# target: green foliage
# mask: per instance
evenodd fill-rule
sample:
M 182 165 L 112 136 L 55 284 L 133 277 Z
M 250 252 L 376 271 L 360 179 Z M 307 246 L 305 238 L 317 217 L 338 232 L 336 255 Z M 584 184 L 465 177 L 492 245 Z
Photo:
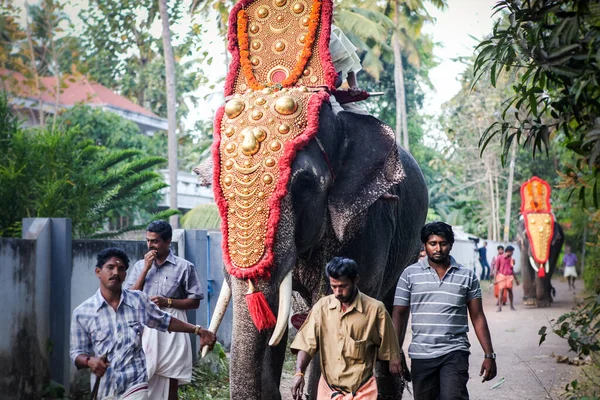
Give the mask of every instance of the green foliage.
M 159 135 L 155 135 L 151 137 L 141 134 L 138 126 L 133 122 L 123 118 L 114 113 L 106 112 L 99 108 L 93 108 L 84 104 L 79 103 L 72 107 L 62 112 L 57 119 L 57 125 L 59 129 L 66 130 L 75 128 L 79 130 L 82 135 L 90 139 L 97 145 L 109 148 L 126 149 L 133 149 L 144 150 L 145 154 L 156 155 L 166 154 L 166 141 Z
M 47 128 L 37 129 L 23 129 L 12 114 L 4 96 L 0 96 L 0 196 L 3 206 L 0 210 L 0 236 L 20 236 L 22 217 L 71 217 L 75 236 L 87 237 L 103 229 L 103 225 L 111 213 L 134 212 L 152 208 L 151 204 L 156 204 L 155 193 L 166 186 L 161 175 L 151 170 L 166 162 L 162 157 L 147 156 L 140 150 L 109 149 L 95 144 L 78 127 L 71 127 L 65 130 Z
M 217 342 L 212 352 L 208 353 L 206 357 L 199 359 L 193 367 L 191 384 L 185 386 L 179 389 L 178 395 L 180 400 L 225 400 L 229 399 L 229 361 L 224 349 L 221 344 Z
M 600 25 L 599 21 L 600 5 L 596 2 L 581 0 L 524 2 L 513 0 L 504 0 L 497 3 L 496 10 L 504 14 L 504 18 L 496 24 L 491 37 L 479 43 L 474 72 L 477 77 L 489 72 L 491 81 L 494 86 L 503 72 L 512 73 L 518 78 L 512 87 L 513 94 L 506 99 L 499 119 L 489 125 L 481 137 L 479 144 L 482 152 L 493 137 L 499 136 L 502 142 L 504 162 L 511 146 L 515 143 L 529 149 L 534 154 L 547 150 L 552 144 L 552 137 L 561 134 L 560 145 L 577 155 L 576 164 L 566 170 L 573 189 L 579 189 L 583 201 L 585 189 L 592 190 L 594 205 L 598 209 L 598 181 L 600 146 L 600 103 L 596 100 L 600 94 Z
M 187 212 L 181 219 L 181 224 L 184 229 L 212 229 L 217 230 L 220 228 L 221 220 L 216 204 L 200 204 L 193 209 Z
M 41 395 L 43 399 L 48 400 L 52 399 L 55 400 L 67 400 L 68 398 L 64 386 L 54 380 L 50 380 L 50 381 L 42 390 Z
M 573 311 L 562 315 L 556 320 L 550 320 L 551 328 L 554 333 L 567 341 L 571 351 L 575 352 L 580 358 L 589 357 L 591 360 L 593 369 L 597 376 L 600 366 L 600 360 L 597 354 L 600 349 L 600 342 L 598 335 L 600 332 L 600 295 L 587 298 L 582 304 L 577 306 Z M 591 388 L 582 388 L 579 381 L 575 380 L 567 384 L 565 388 L 569 399 L 596 399 L 596 396 L 590 397 L 586 396 L 586 393 L 591 392 L 597 393 L 600 389 L 600 385 L 598 385 L 596 380 L 588 376 Z M 547 335 L 547 327 L 545 326 L 539 330 L 540 340 L 540 345 L 544 342 Z
M 95 0 L 88 8 L 81 11 L 80 16 L 85 23 L 82 39 L 84 70 L 96 81 L 128 98 L 158 115 L 167 118 L 167 106 L 165 85 L 166 81 L 162 40 L 152 35 L 151 29 L 158 17 L 158 2 L 151 0 L 136 1 L 104 0 Z M 207 80 L 199 66 L 204 60 L 204 56 L 193 59 L 200 39 L 199 29 L 192 27 L 178 45 L 174 45 L 177 103 L 177 120 L 181 121 L 190 111 L 185 99 L 195 104 L 198 98 L 192 93 Z M 180 20 L 184 10 L 184 2 L 174 2 L 169 9 L 170 24 L 175 24 Z M 174 42 L 181 38 L 173 37 Z

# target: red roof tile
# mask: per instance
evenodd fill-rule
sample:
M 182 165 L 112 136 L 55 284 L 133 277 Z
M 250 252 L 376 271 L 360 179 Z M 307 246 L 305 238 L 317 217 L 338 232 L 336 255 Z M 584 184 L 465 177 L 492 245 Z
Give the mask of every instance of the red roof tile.
M 81 78 L 77 79 L 71 76 L 67 76 L 63 80 L 64 87 L 59 96 L 59 104 L 63 106 L 72 106 L 78 103 L 82 103 L 99 106 L 111 106 L 129 111 L 154 117 L 158 117 L 153 113 L 126 98 L 115 93 L 109 89 L 98 83 L 90 82 L 85 78 Z M 40 97 L 35 91 L 29 88 L 32 86 L 26 77 L 20 73 L 0 68 L 0 77 L 10 77 L 4 80 L 7 87 L 8 91 L 19 97 L 28 98 L 36 100 Z M 56 77 L 41 77 L 41 100 L 46 103 L 55 103 Z

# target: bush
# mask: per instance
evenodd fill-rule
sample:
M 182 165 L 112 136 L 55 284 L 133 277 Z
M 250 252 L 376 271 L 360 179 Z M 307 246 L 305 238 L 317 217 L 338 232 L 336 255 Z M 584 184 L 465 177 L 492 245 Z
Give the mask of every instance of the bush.
M 591 376 L 584 372 L 588 378 L 589 382 L 586 381 L 584 386 L 577 379 L 566 385 L 567 399 L 597 399 L 596 393 L 600 392 L 600 384 L 597 383 L 600 372 L 600 359 L 597 354 L 600 349 L 600 339 L 597 337 L 600 332 L 600 295 L 592 297 L 588 298 L 581 304 L 575 307 L 574 310 L 561 316 L 556 320 L 551 320 L 551 329 L 554 333 L 567 341 L 571 350 L 577 354 L 580 358 L 589 358 L 591 361 L 590 373 L 595 376 Z M 540 345 L 544 342 L 547 334 L 547 327 L 543 326 L 539 331 L 540 339 Z M 588 397 L 591 392 L 593 397 Z
M 180 400 L 229 400 L 229 361 L 224 349 L 221 344 L 217 342 L 212 352 L 208 353 L 206 357 L 199 359 L 193 367 L 191 384 L 181 387 L 178 394 Z
M 21 127 L 9 107 L 5 96 L 0 95 L 0 200 L 2 204 L 0 211 L 0 236 L 13 237 L 21 235 L 21 219 L 28 217 L 44 217 L 71 218 L 74 235 L 78 237 L 90 237 L 103 230 L 105 222 L 116 213 L 129 213 L 153 208 L 156 203 L 156 194 L 166 186 L 162 176 L 153 170 L 166 162 L 165 158 L 145 155 L 143 150 L 107 148 L 96 144 L 76 127 L 63 130 L 50 128 L 26 129 Z M 174 212 L 164 212 L 150 217 L 154 219 L 167 217 Z M 127 229 L 136 229 L 140 226 L 131 226 Z

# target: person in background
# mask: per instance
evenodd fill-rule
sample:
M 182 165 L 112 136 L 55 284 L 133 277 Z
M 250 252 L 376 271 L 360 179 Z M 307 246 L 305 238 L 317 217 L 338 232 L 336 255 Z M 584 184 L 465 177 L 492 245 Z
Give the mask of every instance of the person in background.
M 482 245 L 483 246 L 478 249 L 479 256 L 479 260 L 482 267 L 482 272 L 480 278 L 481 281 L 490 279 L 490 266 L 487 260 L 487 243 L 485 240 Z
M 497 283 L 497 277 L 498 267 L 497 262 L 499 258 L 503 256 L 504 252 L 504 246 L 500 245 L 497 248 L 497 255 L 493 257 L 491 267 L 490 277 L 494 282 L 493 287 L 494 285 L 494 294 L 495 298 L 499 299 L 500 302 L 500 296 L 499 298 L 500 292 L 499 286 Z M 507 295 L 506 292 L 502 298 L 503 305 L 505 305 L 507 300 Z M 498 306 L 498 301 L 497 304 Z
M 514 311 L 515 309 L 513 303 L 513 280 L 519 286 L 519 282 L 514 273 L 514 261 L 512 257 L 515 248 L 509 245 L 507 246 L 503 255 L 497 260 L 498 270 L 496 279 L 500 292 L 500 298 L 503 298 L 507 292 L 508 294 L 508 299 L 510 303 L 510 309 Z M 502 311 L 502 304 L 499 300 L 498 305 L 498 312 Z
M 565 253 L 563 257 L 562 265 L 564 269 L 564 277 L 566 277 L 569 285 L 569 289 L 575 290 L 575 280 L 577 277 L 577 272 L 576 267 L 578 260 L 576 255 L 571 252 L 571 248 L 569 245 L 565 245 Z

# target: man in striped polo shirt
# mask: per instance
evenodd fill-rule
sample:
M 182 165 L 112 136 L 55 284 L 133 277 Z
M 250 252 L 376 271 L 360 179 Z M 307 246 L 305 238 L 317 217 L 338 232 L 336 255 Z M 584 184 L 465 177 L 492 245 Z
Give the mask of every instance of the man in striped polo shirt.
M 496 375 L 495 357 L 486 318 L 482 309 L 481 292 L 479 282 L 473 270 L 458 264 L 450 254 L 454 241 L 454 237 L 451 226 L 442 222 L 433 222 L 425 225 L 421 232 L 421 239 L 425 247 L 427 257 L 405 269 L 398 282 L 393 309 L 393 319 L 400 346 L 403 344 L 409 313 L 412 314 L 411 324 L 413 336 L 408 352 L 412 362 L 412 377 L 415 400 L 443 399 L 468 399 L 467 383 L 469 378 L 469 351 L 467 310 L 485 355 L 480 372 L 484 382 L 493 379 Z

